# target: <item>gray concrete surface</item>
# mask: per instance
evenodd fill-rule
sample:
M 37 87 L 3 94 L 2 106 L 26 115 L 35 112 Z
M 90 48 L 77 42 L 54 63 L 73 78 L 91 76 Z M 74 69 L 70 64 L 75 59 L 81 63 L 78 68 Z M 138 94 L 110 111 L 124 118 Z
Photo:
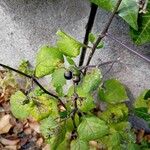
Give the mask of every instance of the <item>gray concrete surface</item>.
M 55 33 L 58 29 L 62 29 L 66 31 L 75 37 L 82 42 L 84 35 L 85 31 L 85 27 L 90 9 L 90 6 L 88 0 L 1 0 L 0 3 L 0 62 L 4 63 L 11 66 L 16 67 L 19 62 L 23 59 L 28 59 L 33 65 L 34 63 L 35 55 L 41 45 L 51 43 L 51 44 L 55 43 L 56 39 Z M 93 64 L 97 63 L 99 58 L 103 61 L 113 60 L 120 57 L 123 66 L 117 65 L 112 69 L 110 73 L 107 77 L 111 76 L 121 80 L 124 83 L 130 88 L 134 95 L 137 95 L 141 90 L 146 88 L 150 88 L 150 64 L 147 63 L 129 52 L 124 48 L 117 44 L 113 41 L 107 38 L 105 40 L 106 44 L 104 50 L 98 50 L 95 55 L 92 61 L 92 65 Z M 114 20 L 110 29 L 110 33 L 122 40 L 126 44 L 136 49 L 140 52 L 145 53 L 150 52 L 150 45 L 146 45 L 139 47 L 135 47 L 132 43 L 130 38 L 128 34 L 129 29 L 127 24 L 123 20 L 118 17 L 117 16 Z M 94 26 L 93 33 L 99 33 L 107 21 L 110 14 L 109 13 L 99 9 Z M 103 68 L 104 72 L 108 68 Z

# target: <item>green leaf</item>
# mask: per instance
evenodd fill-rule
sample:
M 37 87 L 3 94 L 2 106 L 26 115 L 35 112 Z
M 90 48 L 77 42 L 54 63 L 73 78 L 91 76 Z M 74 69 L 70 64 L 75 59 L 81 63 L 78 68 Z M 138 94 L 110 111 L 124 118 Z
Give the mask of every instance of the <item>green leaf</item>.
M 95 105 L 93 96 L 91 95 L 93 91 L 95 91 L 98 87 L 100 85 L 101 79 L 102 78 L 101 73 L 99 69 L 93 69 L 92 71 L 87 74 L 76 88 L 76 91 L 80 98 L 81 98 L 81 102 L 79 98 L 78 100 L 78 105 L 79 109 L 83 111 L 83 112 L 87 112 L 93 109 L 94 107 L 95 109 Z M 71 86 L 68 91 L 67 97 L 68 96 L 70 99 L 73 94 L 74 92 L 74 87 L 72 86 Z
M 113 11 L 113 8 L 115 4 L 115 1 L 111 0 L 89 0 L 93 3 L 94 3 L 100 7 L 109 11 Z
M 147 141 L 143 140 L 141 143 L 141 145 L 139 145 L 138 149 L 135 150 L 149 150 L 150 146 L 150 143 Z
M 94 43 L 95 42 L 97 37 L 92 33 L 89 33 L 88 39 L 93 45 Z M 96 49 L 100 49 L 104 47 L 104 42 L 101 41 L 98 45 Z
M 74 76 L 79 76 L 80 75 L 80 71 L 79 70 L 76 66 L 72 65 L 68 67 L 70 68 L 67 70 L 71 71 Z
M 93 109 L 94 107 L 95 109 L 95 105 L 93 96 L 91 95 L 93 91 L 95 91 L 98 87 L 100 85 L 101 79 L 102 78 L 101 73 L 99 69 L 93 69 L 92 71 L 87 74 L 86 75 L 80 83 L 76 88 L 76 91 L 79 96 L 79 97 L 83 99 L 83 102 L 82 100 L 78 102 L 78 105 L 79 109 L 83 111 L 83 112 L 87 112 Z M 68 91 L 68 92 L 67 96 L 70 98 L 73 95 L 74 91 L 74 89 L 72 85 Z
M 79 88 L 78 90 L 82 91 L 83 95 L 88 94 L 89 94 L 97 89 L 101 82 L 102 77 L 101 73 L 99 69 L 96 68 L 94 69 L 90 72 L 86 74 L 86 75 L 81 82 L 78 87 Z
M 34 95 L 37 96 L 41 96 L 45 93 L 41 88 L 37 87 L 36 87 L 33 92 L 34 92 Z
M 57 122 L 50 116 L 49 117 L 44 119 L 40 122 L 41 126 L 40 125 L 40 130 L 42 134 L 48 143 L 50 144 L 51 150 L 56 150 L 60 143 L 62 143 L 64 141 L 66 133 L 66 130 L 65 125 L 62 125 Z
M 73 122 L 71 117 L 67 119 L 66 122 L 66 129 L 68 132 L 72 132 L 74 129 L 74 127 Z M 74 121 L 75 120 L 76 127 L 77 126 L 79 125 L 79 117 L 76 113 L 75 117 Z M 72 111 L 72 110 L 71 109 L 71 111 Z M 69 114 L 70 114 L 70 113 L 69 112 Z
M 73 140 L 71 143 L 71 150 L 89 150 L 89 147 L 88 142 L 84 141 L 80 139 L 75 139 L 77 140 Z
M 77 92 L 76 90 L 77 93 L 80 98 L 76 101 L 78 101 L 77 105 L 78 103 L 78 107 L 81 111 L 85 112 L 88 112 L 94 108 L 96 107 L 93 96 L 91 94 L 85 93 L 83 92 L 81 88 L 77 88 Z M 74 88 L 75 87 L 71 86 L 68 91 L 68 95 L 67 93 L 68 98 L 71 98 L 74 92 Z M 70 105 L 68 102 L 69 106 L 70 106 Z
M 78 56 L 80 52 L 80 48 L 82 47 L 82 44 L 74 39 L 74 38 L 68 35 L 64 32 L 60 30 L 55 33 L 60 37 L 58 41 L 57 40 L 57 45 L 60 51 L 65 55 L 70 57 L 74 57 Z
M 131 133 L 123 132 L 121 135 L 119 132 L 115 131 L 109 135 L 104 137 L 104 138 L 101 139 L 101 142 L 106 146 L 104 147 L 108 147 L 105 149 L 116 150 L 127 150 L 125 149 L 129 150 L 133 150 L 129 148 L 131 148 L 131 144 L 132 144 L 136 143 L 129 140 L 132 140 L 133 137 L 130 137 L 134 135 L 129 134 Z M 127 139 L 123 137 L 122 138 L 122 134 L 124 136 L 128 136 L 128 139 Z M 137 149 L 132 149 L 135 150 Z
M 66 57 L 68 63 L 71 65 L 75 66 L 76 65 L 73 59 L 69 57 Z
M 145 43 L 150 42 L 150 33 L 149 35 L 150 31 L 150 4 L 149 2 L 147 8 L 147 12 L 148 13 L 139 15 L 139 19 L 138 20 L 139 24 L 138 25 L 139 27 L 138 31 L 137 31 L 133 29 L 131 29 L 131 36 L 134 42 L 135 43 L 139 45 L 141 45 Z
M 102 41 L 98 44 L 97 49 L 100 49 L 104 47 L 104 42 Z
M 118 10 L 118 15 L 124 19 L 130 26 L 136 30 L 138 29 L 137 21 L 138 17 L 139 7 L 138 2 L 135 0 L 123 0 Z M 111 0 L 89 0 L 92 2 L 96 4 L 100 7 L 107 10 L 112 12 L 113 11 L 117 1 Z
M 41 133 L 47 141 L 48 141 L 55 136 L 55 134 L 57 131 L 58 127 L 58 123 L 50 116 L 40 121 L 40 125 L 41 123 L 40 128 Z
M 57 148 L 57 150 L 68 150 L 70 147 L 70 134 L 72 134 L 68 132 L 68 134 L 67 132 L 65 138 L 62 143 L 61 142 Z
M 72 132 L 74 128 L 73 123 L 71 118 L 70 118 L 66 120 L 66 128 L 68 132 Z
M 129 131 L 131 128 L 130 123 L 126 121 L 121 121 L 123 122 L 115 123 L 111 123 L 110 126 L 112 128 L 117 132 L 122 132 Z
M 88 40 L 92 43 L 94 43 L 96 39 L 96 37 L 93 33 L 89 33 Z
M 18 70 L 23 71 L 21 72 L 25 73 L 29 75 L 33 75 L 34 73 L 34 71 L 30 68 L 30 64 L 29 61 L 25 60 L 22 60 L 18 68 Z
M 60 69 L 55 70 L 53 74 L 52 75 L 52 82 L 54 86 L 55 87 L 64 86 L 66 83 L 66 78 L 65 80 L 64 75 L 65 69 L 64 68 L 60 68 Z
M 52 83 L 59 95 L 62 95 L 63 91 L 63 87 L 66 83 L 66 78 L 65 80 L 64 75 L 65 69 L 61 68 L 56 70 L 55 70 L 53 74 L 52 75 Z
M 130 128 L 125 129 L 127 130 L 123 130 L 120 132 L 121 138 L 121 148 L 124 149 L 129 149 L 130 150 L 130 148 L 133 148 L 133 144 L 137 143 L 136 142 L 136 137 L 135 133 L 131 130 L 131 126 Z M 135 150 L 137 150 L 136 148 Z M 117 133 L 117 130 L 116 131 Z M 122 142 L 123 141 L 125 142 Z
M 138 26 L 137 22 L 139 10 L 139 5 L 137 1 L 135 0 L 123 0 L 121 5 L 118 11 L 118 15 L 124 19 L 130 26 L 136 30 L 138 30 Z
M 144 97 L 144 100 L 150 100 L 150 88 L 146 93 Z
M 148 111 L 148 108 L 144 107 L 138 107 L 140 108 L 136 108 L 135 107 L 134 112 L 138 117 L 142 118 L 148 122 L 150 125 L 150 115 Z
M 119 81 L 114 79 L 109 79 L 111 80 L 106 80 L 104 83 L 104 88 L 100 88 L 99 92 L 99 96 L 100 100 L 113 104 L 120 103 L 126 101 L 128 99 L 125 88 Z
M 63 112 L 59 112 L 60 118 L 63 119 L 67 117 L 68 113 L 67 111 L 61 111 Z
M 31 109 L 31 103 L 30 103 L 23 105 L 23 103 L 27 98 L 21 91 L 17 91 L 14 95 L 12 95 L 10 99 L 11 111 L 16 118 L 21 119 L 25 119 L 29 116 Z
M 147 121 L 148 121 L 149 124 L 150 122 L 150 100 L 149 99 L 145 100 L 145 95 L 146 97 L 149 92 L 149 89 L 146 90 L 144 90 L 140 95 L 134 102 L 134 112 L 138 117 L 142 118 Z
M 50 96 L 44 95 L 38 97 L 37 98 L 34 103 L 34 100 L 33 102 L 33 106 L 31 110 L 30 115 L 32 117 L 36 120 L 40 120 L 45 118 L 50 115 L 53 117 L 57 117 L 60 115 L 58 114 L 57 101 L 54 99 L 48 97 Z M 36 106 L 36 101 L 39 104 L 37 105 Z
M 149 90 L 145 90 L 139 95 L 141 96 L 138 96 L 136 100 L 134 102 L 134 107 L 137 108 L 143 107 L 147 108 L 148 107 L 147 103 L 148 101 L 144 99 L 145 96 Z
M 91 110 L 96 107 L 95 103 L 94 103 L 94 98 L 92 96 L 89 95 L 87 95 L 85 99 L 83 99 L 83 102 L 81 102 L 82 103 L 81 106 L 79 106 L 79 108 L 82 112 L 89 112 Z M 80 103 L 80 102 L 79 103 Z
M 127 148 L 129 150 L 141 150 L 139 145 L 138 145 L 134 143 L 130 143 L 126 146 L 128 147 L 124 147 Z M 145 148 L 145 150 L 146 150 L 146 149 Z
M 88 72 L 82 79 L 82 80 L 76 88 L 77 88 L 77 93 L 80 95 L 78 96 L 84 97 L 91 94 L 94 91 L 98 88 L 101 82 L 102 77 L 101 73 L 99 69 L 95 68 L 96 69 L 91 70 L 91 72 Z M 75 67 L 73 67 L 69 69 L 73 72 L 74 76 L 75 74 L 77 75 L 79 74 L 78 69 L 77 71 Z M 73 92 L 73 87 L 71 87 L 69 91 L 69 95 L 72 96 Z
M 93 116 L 94 117 L 87 117 L 83 118 L 83 120 L 78 127 L 77 131 L 80 139 L 87 141 L 94 140 L 98 139 L 104 136 L 108 133 L 108 127 L 104 121 L 98 118 Z
M 109 135 L 102 138 L 101 141 L 106 147 L 107 145 L 107 149 L 113 149 L 120 150 L 115 147 L 119 146 L 120 148 L 121 143 L 120 138 L 121 140 L 120 135 L 120 134 L 116 132 L 113 132 L 113 133 Z
M 128 114 L 128 109 L 126 105 L 124 104 L 116 104 L 118 105 L 114 104 L 116 105 L 109 105 L 107 106 L 107 110 L 101 113 L 100 118 L 105 121 L 109 123 L 115 122 L 119 122 L 118 121 L 126 119 Z
M 49 74 L 53 73 L 55 69 L 59 68 L 64 62 L 64 60 L 63 56 L 59 50 L 58 49 L 58 48 L 46 46 L 45 46 L 41 48 L 37 55 L 36 60 L 36 68 L 35 73 L 36 77 L 42 77 Z
M 116 149 L 120 150 L 123 149 L 123 150 L 127 148 L 127 145 L 131 143 L 135 143 L 135 134 L 133 134 L 131 130 L 130 123 L 125 121 L 123 122 L 115 123 L 111 123 L 110 126 L 110 130 L 109 135 L 102 138 L 101 137 L 101 141 L 106 147 L 107 145 L 107 149 Z
M 57 131 L 55 136 L 52 140 L 51 144 L 50 148 L 51 146 L 51 150 L 55 150 L 60 146 L 58 145 L 62 145 L 61 144 L 64 140 L 65 139 L 66 131 L 65 125 L 63 125 L 59 127 L 58 131 Z

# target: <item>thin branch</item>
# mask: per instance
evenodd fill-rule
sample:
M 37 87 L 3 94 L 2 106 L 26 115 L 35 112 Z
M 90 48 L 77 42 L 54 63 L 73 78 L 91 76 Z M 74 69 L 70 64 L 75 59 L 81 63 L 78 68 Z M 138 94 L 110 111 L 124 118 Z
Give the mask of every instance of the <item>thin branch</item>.
M 146 61 L 150 63 L 150 59 L 139 53 L 129 47 L 122 42 L 111 35 L 107 33 L 106 36 L 115 41 L 124 47 L 128 49 L 126 50 L 128 50 L 134 54 L 138 56 Z
M 112 61 L 109 61 L 101 63 L 97 65 L 95 65 L 83 66 L 79 67 L 79 71 L 82 70 L 89 68 L 93 68 L 97 67 L 98 68 L 106 65 L 113 64 L 119 62 L 116 60 Z
M 33 80 L 34 83 L 41 88 L 42 91 L 43 89 L 43 92 L 59 100 L 60 104 L 66 109 L 66 106 L 65 105 L 60 98 L 56 95 L 51 93 L 42 86 L 35 77 L 32 76 L 22 72 L 18 70 L 8 66 L 0 63 L 0 66 L 7 69 L 15 72 L 28 78 Z
M 91 4 L 91 9 L 88 21 L 86 28 L 86 31 L 84 40 L 83 44 L 84 42 L 84 45 L 88 45 L 88 37 L 90 32 L 91 32 L 94 22 L 97 10 L 98 6 L 92 3 Z M 83 47 L 82 50 L 79 62 L 79 66 L 82 66 L 85 58 L 86 52 L 87 47 Z
M 109 73 L 113 67 L 115 63 L 115 61 L 113 62 L 112 63 L 109 69 L 104 73 L 103 77 L 104 79 L 105 75 Z
M 109 28 L 116 13 L 122 1 L 123 0 L 118 0 L 118 1 L 111 16 L 110 17 L 109 21 L 108 22 L 102 31 L 98 38 L 93 46 L 92 51 L 89 56 L 87 61 L 86 66 L 88 66 L 89 65 L 92 58 L 98 45 L 101 41 L 106 35 L 107 32 Z M 86 68 L 85 71 L 84 73 L 86 73 Z

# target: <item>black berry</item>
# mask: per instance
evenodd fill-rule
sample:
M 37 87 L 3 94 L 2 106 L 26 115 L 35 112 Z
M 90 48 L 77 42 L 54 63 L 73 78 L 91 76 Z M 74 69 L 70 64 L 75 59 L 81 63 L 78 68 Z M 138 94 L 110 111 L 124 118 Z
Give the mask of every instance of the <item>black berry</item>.
M 71 71 L 66 71 L 64 74 L 65 79 L 70 80 L 71 80 L 73 76 Z
M 79 83 L 80 81 L 80 76 L 74 76 L 73 81 L 75 83 Z

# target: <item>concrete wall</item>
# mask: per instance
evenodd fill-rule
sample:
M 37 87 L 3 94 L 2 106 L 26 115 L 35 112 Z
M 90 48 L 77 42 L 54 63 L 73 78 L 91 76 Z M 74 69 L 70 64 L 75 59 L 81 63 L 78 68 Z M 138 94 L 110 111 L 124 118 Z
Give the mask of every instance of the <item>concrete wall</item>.
M 16 67 L 19 62 L 23 59 L 28 59 L 31 63 L 35 63 L 34 62 L 35 55 L 38 49 L 41 45 L 51 43 L 51 44 L 55 43 L 56 38 L 55 34 L 58 29 L 62 29 L 66 31 L 75 37 L 82 42 L 84 35 L 85 31 L 85 27 L 90 9 L 90 5 L 88 0 L 1 0 L 0 3 L 0 62 L 4 63 L 11 66 Z M 150 64 L 142 60 L 111 40 L 107 38 L 104 40 L 106 41 L 105 48 L 97 51 L 92 61 L 93 64 L 97 63 L 99 58 L 103 61 L 113 60 L 120 57 L 122 64 L 117 65 L 112 69 L 110 73 L 107 77 L 112 76 L 119 79 L 124 83 L 130 88 L 134 95 L 137 95 L 141 90 L 146 88 L 150 88 Z M 110 29 L 110 33 L 122 40 L 126 44 L 136 49 L 140 52 L 145 53 L 150 52 L 150 45 L 145 45 L 141 47 L 134 47 L 128 34 L 128 26 L 121 18 L 117 17 L 114 20 Z M 94 33 L 99 33 L 107 21 L 110 14 L 109 13 L 99 9 L 97 15 L 93 30 Z M 104 72 L 108 68 L 103 68 Z

